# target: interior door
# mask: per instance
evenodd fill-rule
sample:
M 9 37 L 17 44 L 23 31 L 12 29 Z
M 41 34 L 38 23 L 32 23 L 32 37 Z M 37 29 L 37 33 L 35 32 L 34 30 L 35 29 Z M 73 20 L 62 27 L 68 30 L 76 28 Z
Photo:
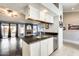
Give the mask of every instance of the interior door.
M 7 23 L 1 23 L 1 27 L 2 37 L 4 38 L 8 38 L 9 28 L 9 24 Z
M 24 37 L 25 35 L 25 24 L 18 24 L 18 36 L 20 37 Z
M 16 37 L 16 24 L 10 24 L 10 25 L 11 37 Z

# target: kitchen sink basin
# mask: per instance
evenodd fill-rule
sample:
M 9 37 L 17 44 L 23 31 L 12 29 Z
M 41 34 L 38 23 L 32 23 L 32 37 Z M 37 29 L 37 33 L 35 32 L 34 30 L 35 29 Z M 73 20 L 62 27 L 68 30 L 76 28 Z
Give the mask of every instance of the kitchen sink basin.
M 36 38 L 47 38 L 49 36 L 36 36 Z
M 36 38 L 41 38 L 41 36 L 36 36 Z
M 49 37 L 45 35 L 43 36 L 41 37 Z

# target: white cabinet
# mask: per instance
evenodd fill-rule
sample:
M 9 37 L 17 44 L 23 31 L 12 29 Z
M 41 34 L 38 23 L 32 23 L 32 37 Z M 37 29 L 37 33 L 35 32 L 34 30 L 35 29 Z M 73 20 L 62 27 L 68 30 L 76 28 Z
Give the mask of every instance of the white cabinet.
M 50 23 L 54 23 L 53 20 L 54 22 L 53 18 L 54 17 L 48 14 L 46 14 L 45 19 L 45 21 Z
M 48 55 L 50 55 L 53 51 L 53 38 L 54 37 L 48 39 Z
M 37 9 L 35 6 L 29 5 L 28 5 L 25 10 L 25 14 L 24 12 L 25 16 L 26 14 L 25 19 L 31 18 L 33 20 L 41 21 L 51 23 L 53 23 L 53 19 L 51 15 L 49 14 L 47 14 L 51 11 L 48 11 L 48 13 L 45 12 L 40 10 L 41 9 Z
M 33 56 L 40 56 L 40 42 L 36 42 L 32 44 L 30 44 L 30 55 Z
M 23 40 L 22 47 L 22 55 L 25 56 L 40 56 L 40 42 L 36 42 L 31 44 L 28 44 L 24 41 Z
M 51 21 L 49 19 L 50 17 L 47 13 L 45 18 L 46 22 L 47 22 Z
M 51 15 L 44 12 L 40 11 L 40 20 L 43 21 L 50 23 L 54 23 L 53 20 L 53 16 L 51 16 Z
M 52 15 L 50 18 L 50 22 L 53 23 L 54 23 L 54 20 Z
M 47 56 L 48 55 L 47 50 L 47 38 L 46 40 L 42 40 L 41 43 L 41 56 Z
M 30 48 L 28 44 L 24 41 L 22 41 L 22 56 L 30 56 Z
M 42 11 L 40 11 L 40 19 L 41 21 L 45 21 L 45 13 Z
M 28 45 L 25 41 L 21 41 L 23 42 L 22 47 L 22 55 L 25 56 L 46 56 L 50 55 L 53 51 L 53 38 L 54 37 L 50 38 L 33 43 L 29 44 Z
M 40 16 L 40 11 L 31 5 L 28 5 L 26 8 L 26 20 L 28 18 L 32 18 L 34 20 L 39 20 Z

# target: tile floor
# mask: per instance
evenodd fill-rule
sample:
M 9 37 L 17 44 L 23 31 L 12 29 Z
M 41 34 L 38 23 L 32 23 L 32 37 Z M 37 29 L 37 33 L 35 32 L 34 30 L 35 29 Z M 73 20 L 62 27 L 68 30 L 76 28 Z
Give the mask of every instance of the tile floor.
M 70 43 L 64 42 L 64 45 L 62 49 L 61 47 L 61 49 L 54 52 L 51 56 L 79 56 L 79 45 L 77 45 Z

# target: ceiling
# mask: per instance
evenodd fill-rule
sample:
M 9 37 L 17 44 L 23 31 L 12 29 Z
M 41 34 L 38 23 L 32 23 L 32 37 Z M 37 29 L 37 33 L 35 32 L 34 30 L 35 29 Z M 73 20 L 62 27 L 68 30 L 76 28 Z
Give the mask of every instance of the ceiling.
M 79 12 L 79 3 L 63 3 L 63 8 L 64 12 Z
M 0 3 L 0 7 L 5 8 L 9 8 L 9 9 L 17 11 L 21 13 L 25 14 L 25 11 L 28 4 L 30 4 L 40 10 L 46 9 L 39 3 L 34 3 L 36 4 L 30 3 Z
M 24 3 L 0 3 L 0 7 L 2 7 L 6 8 L 6 7 L 11 9 L 14 10 L 19 11 L 17 12 L 22 12 L 24 9 L 28 4 Z
M 0 7 L 6 7 L 20 12 L 23 12 L 24 8 L 30 3 L 0 3 Z M 64 12 L 79 12 L 79 3 L 63 3 L 63 8 Z M 39 7 L 37 6 L 37 8 L 41 8 Z M 74 8 L 73 10 L 71 9 Z M 42 7 L 41 9 L 43 9 Z
M 30 4 L 36 8 L 42 11 L 43 10 L 45 9 L 50 10 L 41 4 L 39 3 L 1 3 L 0 2 L 0 7 L 8 8 L 12 10 L 18 11 L 19 12 L 25 14 L 26 6 L 29 4 Z M 53 14 L 51 10 L 49 13 L 49 14 L 54 15 L 55 13 L 53 11 Z

